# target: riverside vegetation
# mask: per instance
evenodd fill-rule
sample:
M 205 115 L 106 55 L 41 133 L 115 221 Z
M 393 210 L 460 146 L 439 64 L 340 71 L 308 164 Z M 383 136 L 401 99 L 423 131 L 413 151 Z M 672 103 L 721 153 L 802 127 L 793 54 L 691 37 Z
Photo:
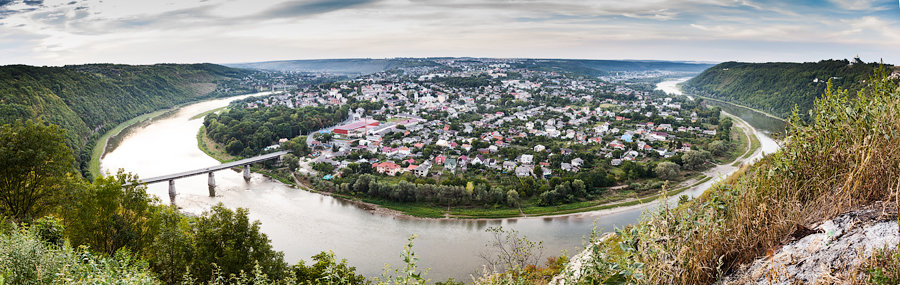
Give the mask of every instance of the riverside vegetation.
M 591 261 L 577 268 L 578 274 L 569 275 L 570 281 L 577 283 L 689 284 L 713 283 L 726 273 L 761 256 L 791 235 L 803 233 L 810 224 L 881 201 L 895 202 L 900 189 L 900 111 L 900 90 L 896 81 L 888 78 L 888 71 L 882 66 L 855 95 L 844 89 L 834 89 L 830 83 L 809 112 L 810 121 L 806 123 L 795 109 L 791 117 L 783 148 L 751 166 L 747 166 L 710 189 L 696 200 L 681 199 L 679 203 L 644 215 L 640 222 L 602 238 L 596 235 L 588 253 Z M 852 283 L 894 284 L 899 281 L 896 269 L 900 267 L 897 250 L 886 250 L 872 257 L 870 263 L 842 272 L 833 272 L 831 276 Z

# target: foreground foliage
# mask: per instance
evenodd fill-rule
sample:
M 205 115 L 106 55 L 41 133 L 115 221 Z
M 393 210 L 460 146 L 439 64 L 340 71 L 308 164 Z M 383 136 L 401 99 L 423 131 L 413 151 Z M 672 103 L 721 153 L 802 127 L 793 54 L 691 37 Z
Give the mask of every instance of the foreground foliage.
M 644 215 L 641 222 L 597 243 L 591 255 L 592 264 L 582 267 L 577 282 L 595 283 L 617 281 L 642 284 L 688 284 L 711 283 L 738 266 L 753 260 L 779 244 L 787 236 L 805 229 L 812 224 L 877 201 L 891 199 L 890 189 L 900 180 L 900 110 L 900 92 L 896 83 L 887 79 L 886 73 L 882 68 L 856 96 L 852 96 L 845 90 L 835 90 L 829 85 L 810 113 L 811 123 L 805 123 L 795 111 L 782 149 L 719 183 L 696 200 L 669 207 Z

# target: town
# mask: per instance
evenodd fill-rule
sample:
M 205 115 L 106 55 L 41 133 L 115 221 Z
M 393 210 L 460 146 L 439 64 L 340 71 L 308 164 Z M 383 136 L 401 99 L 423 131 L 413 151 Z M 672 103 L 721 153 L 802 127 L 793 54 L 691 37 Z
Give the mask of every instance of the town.
M 550 71 L 525 66 L 515 60 L 493 59 L 485 60 L 437 59 L 438 65 L 400 68 L 346 80 L 305 86 L 265 97 L 239 101 L 235 107 L 250 110 L 281 108 L 286 109 L 361 106 L 348 110 L 345 120 L 336 125 L 304 134 L 309 156 L 297 162 L 298 173 L 308 176 L 312 185 L 323 191 L 364 194 L 363 187 L 351 187 L 360 175 L 392 185 L 405 181 L 410 183 L 455 186 L 461 196 L 477 196 L 474 185 L 483 184 L 488 188 L 499 187 L 506 198 L 514 190 L 518 196 L 515 202 L 506 203 L 508 199 L 493 199 L 494 203 L 516 205 L 530 197 L 535 204 L 550 205 L 593 199 L 615 189 L 633 194 L 659 190 L 666 181 L 681 182 L 730 155 L 737 146 L 731 140 L 731 119 L 720 119 L 720 111 L 686 97 L 673 97 L 653 89 L 652 81 L 659 72 L 628 80 L 610 81 L 563 71 Z M 542 194 L 574 179 L 585 184 L 582 191 Z M 396 201 L 420 200 L 398 198 L 401 194 L 392 194 Z M 275 143 L 264 150 L 276 150 L 280 145 Z M 285 143 L 290 137 L 273 138 Z

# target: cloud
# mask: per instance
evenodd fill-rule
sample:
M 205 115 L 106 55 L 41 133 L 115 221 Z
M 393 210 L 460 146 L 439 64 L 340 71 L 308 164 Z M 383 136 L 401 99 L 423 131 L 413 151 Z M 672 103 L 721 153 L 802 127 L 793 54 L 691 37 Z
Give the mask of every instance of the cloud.
M 844 52 L 862 44 L 891 53 L 884 42 L 898 45 L 897 34 L 889 29 L 896 24 L 886 16 L 868 13 L 864 10 L 837 9 L 807 2 L 758 0 L 640 0 L 618 1 L 556 0 L 359 0 L 337 1 L 315 0 L 183 0 L 157 1 L 133 0 L 42 0 L 26 0 L 0 0 L 0 28 L 34 36 L 16 47 L 29 46 L 16 53 L 16 57 L 0 56 L 0 61 L 30 60 L 36 63 L 121 62 L 141 63 L 192 61 L 230 62 L 271 59 L 348 57 L 449 56 L 557 57 L 690 59 L 687 55 L 697 56 L 694 60 L 736 59 L 737 54 L 753 54 L 755 60 L 769 52 L 783 60 L 792 54 L 800 58 L 828 53 L 798 50 L 797 46 Z M 856 7 L 861 0 L 834 0 Z M 740 48 L 747 43 L 758 43 L 751 48 Z M 840 48 L 828 48 L 830 43 L 841 44 Z M 874 2 L 861 1 L 872 6 Z
M 867 0 L 829 0 L 834 4 L 839 7 L 843 9 L 857 11 L 873 11 L 884 10 L 889 9 L 879 4 L 883 4 L 883 1 Z
M 327 0 L 314 0 L 310 1 L 292 1 L 279 4 L 259 14 L 255 15 L 255 18 L 269 19 L 276 18 L 292 18 L 300 16 L 305 16 L 325 13 L 359 6 L 376 2 L 375 0 L 345 0 L 341 1 Z

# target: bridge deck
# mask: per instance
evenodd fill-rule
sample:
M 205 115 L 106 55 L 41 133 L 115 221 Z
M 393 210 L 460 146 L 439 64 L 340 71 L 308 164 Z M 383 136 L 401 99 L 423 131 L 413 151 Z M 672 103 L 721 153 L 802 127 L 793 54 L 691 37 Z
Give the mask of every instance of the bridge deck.
M 203 174 L 216 171 L 241 166 L 267 160 L 276 158 L 288 153 L 288 151 L 279 151 L 254 157 L 226 163 L 220 165 L 199 169 L 193 170 L 172 174 L 148 178 L 146 179 L 141 179 L 141 182 L 145 184 L 155 183 L 165 181 Z

